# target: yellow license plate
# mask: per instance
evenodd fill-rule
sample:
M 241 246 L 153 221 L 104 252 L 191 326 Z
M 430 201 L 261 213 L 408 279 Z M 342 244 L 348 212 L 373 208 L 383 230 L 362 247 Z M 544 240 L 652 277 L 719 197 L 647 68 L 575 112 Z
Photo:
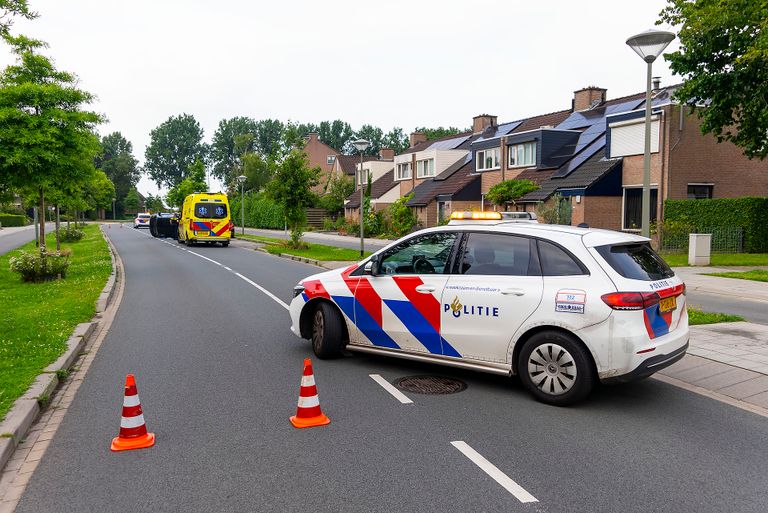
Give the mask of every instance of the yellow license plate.
M 659 304 L 661 313 L 665 313 L 676 309 L 676 297 L 669 297 L 667 298 L 661 299 Z

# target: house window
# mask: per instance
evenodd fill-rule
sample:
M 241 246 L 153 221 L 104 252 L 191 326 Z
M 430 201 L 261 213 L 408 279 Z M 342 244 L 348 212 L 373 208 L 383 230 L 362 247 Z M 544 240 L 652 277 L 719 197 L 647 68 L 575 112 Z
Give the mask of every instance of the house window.
M 434 159 L 428 159 L 417 161 L 417 178 L 423 178 L 435 176 Z
M 491 149 L 481 150 L 476 152 L 477 171 L 486 171 L 500 168 L 500 148 L 489 148 Z
M 326 159 L 327 166 L 328 165 L 333 165 L 335 162 L 336 156 L 334 155 L 328 155 Z
M 396 176 L 398 180 L 410 179 L 412 175 L 411 164 L 410 162 L 403 163 L 397 164 L 397 169 Z
M 358 170 L 357 173 L 358 183 L 367 184 L 368 182 L 368 178 L 370 174 L 370 170 L 368 169 L 363 169 L 362 171 Z
M 687 199 L 713 199 L 713 184 L 688 184 L 687 189 Z
M 514 167 L 533 166 L 536 164 L 536 141 L 513 145 L 509 145 L 509 160 L 508 164 L 510 168 Z
M 624 202 L 623 229 L 640 231 L 642 224 L 642 197 L 643 187 L 624 188 Z M 657 218 L 657 208 L 658 192 L 657 188 L 650 188 L 650 219 L 652 223 Z

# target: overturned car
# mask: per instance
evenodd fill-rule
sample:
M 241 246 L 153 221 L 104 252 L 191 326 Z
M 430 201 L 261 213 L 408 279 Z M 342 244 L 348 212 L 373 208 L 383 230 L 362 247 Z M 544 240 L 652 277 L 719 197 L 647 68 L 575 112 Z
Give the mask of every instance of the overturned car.
M 149 227 L 151 235 L 155 237 L 165 238 L 167 237 L 177 239 L 178 237 L 178 228 L 179 220 L 177 214 L 165 213 L 151 214 Z

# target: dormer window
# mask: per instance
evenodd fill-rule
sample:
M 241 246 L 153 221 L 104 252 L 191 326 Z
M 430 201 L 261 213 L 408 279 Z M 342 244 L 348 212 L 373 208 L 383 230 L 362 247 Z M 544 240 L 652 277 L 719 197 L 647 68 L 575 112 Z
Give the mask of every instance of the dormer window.
M 436 176 L 435 175 L 434 159 L 426 159 L 417 161 L 417 178 L 424 178 Z
M 512 168 L 515 167 L 528 167 L 536 165 L 536 141 L 526 142 L 526 143 L 511 145 L 509 147 L 509 152 L 508 167 Z
M 335 162 L 336 156 L 334 155 L 327 155 L 326 161 L 327 165 L 333 165 Z
M 396 179 L 399 180 L 410 179 L 412 176 L 411 162 L 407 162 L 405 163 L 401 163 L 397 164 L 396 169 Z
M 493 148 L 477 151 L 476 154 L 477 171 L 486 171 L 500 168 L 500 148 Z

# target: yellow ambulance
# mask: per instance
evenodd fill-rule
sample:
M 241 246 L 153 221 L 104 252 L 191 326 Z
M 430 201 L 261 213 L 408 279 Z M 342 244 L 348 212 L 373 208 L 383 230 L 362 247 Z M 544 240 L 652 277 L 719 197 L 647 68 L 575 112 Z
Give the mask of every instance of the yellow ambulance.
M 226 195 L 222 193 L 197 192 L 189 195 L 184 200 L 181 212 L 181 216 L 178 227 L 179 234 L 178 243 L 191 245 L 197 243 L 206 243 L 210 244 L 221 243 L 224 247 L 228 246 L 232 235 L 234 226 L 231 221 L 228 200 Z

